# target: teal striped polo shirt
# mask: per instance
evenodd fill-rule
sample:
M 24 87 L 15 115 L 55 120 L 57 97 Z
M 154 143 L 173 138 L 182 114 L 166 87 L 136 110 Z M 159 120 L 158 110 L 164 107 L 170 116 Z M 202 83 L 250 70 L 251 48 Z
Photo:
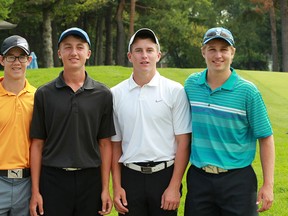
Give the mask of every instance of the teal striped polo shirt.
M 213 165 L 225 169 L 230 169 L 241 168 L 250 165 L 255 158 L 256 148 L 256 143 L 257 139 L 267 137 L 273 134 L 272 129 L 265 105 L 261 95 L 259 91 L 255 85 L 239 76 L 232 67 L 231 74 L 228 80 L 220 87 L 212 91 L 206 81 L 207 69 L 202 72 L 193 74 L 189 76 L 184 85 L 185 90 L 191 105 L 192 119 L 192 131 L 193 135 L 191 145 L 191 149 L 190 162 L 196 166 L 201 167 L 209 165 Z

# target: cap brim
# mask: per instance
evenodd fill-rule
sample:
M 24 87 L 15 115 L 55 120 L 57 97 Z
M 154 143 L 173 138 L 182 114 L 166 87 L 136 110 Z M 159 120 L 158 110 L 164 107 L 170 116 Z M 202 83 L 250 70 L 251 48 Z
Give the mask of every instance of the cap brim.
M 85 35 L 78 30 L 70 30 L 66 32 L 67 33 L 62 34 L 60 38 L 59 37 L 58 45 L 59 47 L 59 45 L 67 36 L 72 35 L 76 35 L 80 37 L 84 40 L 90 45 L 88 46 L 91 46 L 90 42 L 91 41 L 87 39 Z
M 9 53 L 9 49 L 10 50 L 13 48 L 17 47 L 21 49 L 28 55 L 30 54 L 30 51 L 26 49 L 26 47 L 19 45 L 14 45 L 16 46 L 12 46 L 10 47 L 4 51 L 3 50 L 3 55 L 5 55 L 8 51 Z
M 226 41 L 229 45 L 233 46 L 235 45 L 231 42 L 233 41 L 228 40 L 230 39 L 225 38 L 220 35 L 219 35 L 206 39 L 207 40 L 203 41 L 203 45 L 208 43 L 210 41 L 214 39 L 222 39 Z
M 130 52 L 131 46 L 134 42 L 135 38 L 136 38 L 142 35 L 146 35 L 150 37 L 149 38 L 153 39 L 153 40 L 158 46 L 160 51 L 160 45 L 158 39 L 155 34 L 151 29 L 147 28 L 143 28 L 136 31 L 136 32 L 131 38 L 128 45 L 128 52 Z

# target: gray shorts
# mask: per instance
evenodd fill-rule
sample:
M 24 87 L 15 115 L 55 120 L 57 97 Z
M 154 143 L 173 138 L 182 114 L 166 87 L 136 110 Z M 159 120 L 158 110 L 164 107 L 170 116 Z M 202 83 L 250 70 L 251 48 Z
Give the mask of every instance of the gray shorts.
M 21 179 L 13 179 L 1 176 L 0 177 L 0 193 L 1 197 L 0 202 L 0 216 L 29 216 L 29 205 L 31 194 L 31 181 L 30 177 Z

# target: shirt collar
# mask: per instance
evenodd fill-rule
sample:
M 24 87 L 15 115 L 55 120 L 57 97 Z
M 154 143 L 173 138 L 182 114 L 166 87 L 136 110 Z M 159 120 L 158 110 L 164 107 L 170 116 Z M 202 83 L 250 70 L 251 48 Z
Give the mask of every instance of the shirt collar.
M 231 66 L 230 71 L 231 69 L 231 75 L 229 77 L 221 87 L 221 89 L 229 90 L 231 91 L 234 87 L 238 79 L 238 76 L 235 70 Z M 205 69 L 201 75 L 197 82 L 200 85 L 207 84 L 208 86 L 206 78 L 207 76 L 206 77 L 208 70 L 209 69 Z
M 150 82 L 145 85 L 149 86 L 158 86 L 159 84 L 160 75 L 158 71 L 156 71 L 155 75 L 153 77 Z M 129 83 L 129 90 L 131 90 L 137 87 L 139 87 L 139 85 L 134 81 L 133 77 L 133 73 L 132 73 L 128 81 Z
M 23 89 L 18 95 L 22 94 L 24 92 L 34 93 L 36 89 L 31 85 L 30 84 L 26 78 L 25 81 L 25 85 Z M 9 92 L 5 89 L 4 88 L 2 84 L 1 83 L 4 78 L 5 77 L 0 77 L 0 95 L 2 95 L 13 94 Z
M 30 84 L 26 78 L 25 80 L 25 85 L 24 90 L 31 93 L 34 92 L 35 92 L 35 87 L 31 85 Z
M 86 71 L 85 72 L 85 80 L 83 86 L 84 89 L 94 89 L 95 87 L 95 82 L 93 82 L 93 78 L 92 80 L 88 75 Z M 65 82 L 64 79 L 63 75 L 64 71 L 61 71 L 57 79 L 56 80 L 56 87 L 58 88 L 62 88 L 68 86 Z

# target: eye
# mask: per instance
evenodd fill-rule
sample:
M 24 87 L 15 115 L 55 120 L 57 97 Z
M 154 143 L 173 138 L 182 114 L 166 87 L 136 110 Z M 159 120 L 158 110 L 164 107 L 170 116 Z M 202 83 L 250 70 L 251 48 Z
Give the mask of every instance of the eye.
M 63 48 L 66 49 L 70 49 L 72 47 L 69 45 L 64 45 Z
M 135 49 L 134 52 L 140 53 L 141 51 L 142 53 L 142 49 Z
M 28 58 L 25 56 L 19 56 L 19 60 L 22 62 L 26 60 Z
M 81 45 L 76 48 L 80 50 L 84 49 L 84 47 L 85 46 Z
M 15 61 L 16 57 L 14 56 L 7 56 L 6 58 L 8 62 L 11 62 Z

